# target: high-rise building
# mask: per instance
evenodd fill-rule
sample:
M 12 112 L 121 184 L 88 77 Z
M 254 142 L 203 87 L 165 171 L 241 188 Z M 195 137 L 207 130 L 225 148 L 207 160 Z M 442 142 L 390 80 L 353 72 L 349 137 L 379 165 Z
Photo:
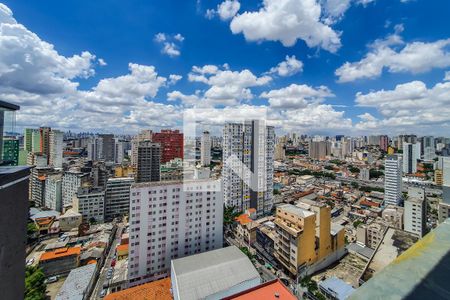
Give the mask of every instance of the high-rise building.
M 278 142 L 280 143 L 276 143 L 274 153 L 274 160 L 278 160 L 281 161 L 286 159 L 284 144 L 285 143 Z
M 184 145 L 183 133 L 178 130 L 161 130 L 161 132 L 153 134 L 152 141 L 156 143 L 160 143 L 161 147 L 161 162 L 165 163 L 175 158 L 182 158 L 184 157 L 183 153 Z
M 391 204 L 392 205 L 398 205 L 402 198 L 402 160 L 400 156 L 396 155 L 387 155 L 385 162 L 385 181 L 384 185 L 385 189 L 385 195 L 384 197 L 385 205 Z
M 425 234 L 426 226 L 426 202 L 423 194 L 417 193 L 412 193 L 409 188 L 408 193 L 408 199 L 404 203 L 404 230 L 415 234 L 421 238 Z
M 413 174 L 417 172 L 417 162 L 420 158 L 420 152 L 421 144 L 419 143 L 410 143 L 404 142 L 403 145 L 403 172 L 407 174 Z
M 381 135 L 380 138 L 379 145 L 381 150 L 385 151 L 386 152 L 388 148 L 389 144 L 389 137 L 386 135 Z
M 88 187 L 79 187 L 73 199 L 73 210 L 81 214 L 84 222 L 93 222 L 91 221 L 100 222 L 104 222 L 104 212 L 105 192 L 103 189 Z
M 49 164 L 50 152 L 50 136 L 51 128 L 49 127 L 40 127 L 39 129 L 40 143 L 40 147 L 39 152 L 46 155 L 47 157 L 47 164 Z
M 184 181 L 141 183 L 132 184 L 130 192 L 130 205 L 129 220 L 130 228 L 128 278 L 131 285 L 136 285 L 166 277 L 170 274 L 170 260 L 215 249 L 221 248 L 223 241 L 223 197 L 220 191 L 221 181 L 209 180 L 200 181 Z
M 302 207 L 296 206 L 289 204 L 285 204 L 277 207 L 276 214 L 274 222 L 277 236 L 275 244 L 275 249 L 274 256 L 289 273 L 293 275 L 308 275 L 321 268 L 323 268 L 337 260 L 345 254 L 345 243 L 344 239 L 345 231 L 341 225 L 331 225 L 331 211 L 330 207 L 322 204 L 302 204 Z M 328 260 L 328 264 L 323 262 Z
M 103 143 L 102 138 L 96 137 L 95 138 L 91 138 L 88 143 L 87 148 L 88 159 L 94 161 L 104 160 L 103 153 Z
M 3 135 L 5 131 L 14 132 L 15 116 L 15 111 L 19 110 L 19 106 L 5 102 L 0 101 L 0 239 L 1 243 L 0 248 L 0 290 L 2 294 L 1 299 L 23 299 L 25 292 L 25 273 L 24 262 L 26 258 L 25 248 L 27 237 L 27 221 L 29 209 L 28 193 L 29 179 L 29 167 L 2 166 Z
M 30 195 L 29 199 L 33 202 L 36 207 L 45 207 L 45 194 L 46 182 L 47 176 L 54 173 L 54 169 L 47 167 L 36 167 L 31 170 L 30 186 L 29 191 Z
M 106 183 L 105 200 L 105 219 L 110 220 L 116 217 L 121 217 L 129 214 L 130 200 L 130 187 L 133 182 L 134 184 L 134 178 L 129 178 L 125 177 L 123 178 L 109 178 Z
M 4 165 L 17 166 L 19 161 L 19 140 L 15 138 L 11 137 L 5 137 L 3 140 L 3 163 Z
M 134 168 L 138 167 L 137 166 L 137 158 L 139 142 L 148 141 L 152 142 L 153 134 L 152 130 L 142 130 L 137 136 L 133 137 L 132 141 L 131 142 L 131 163 Z
M 204 131 L 202 136 L 201 139 L 201 165 L 204 166 L 209 166 L 211 163 L 211 139 L 210 134 L 208 131 Z
M 70 170 L 65 172 L 63 176 L 62 187 L 62 202 L 64 207 L 67 206 L 72 205 L 73 199 L 79 188 L 89 183 L 89 173 L 83 173 L 77 170 Z
M 223 135 L 223 167 L 222 171 L 224 195 L 224 203 L 228 206 L 234 206 L 239 211 L 244 211 L 250 208 L 256 208 L 258 216 L 270 212 L 273 205 L 273 175 L 274 169 L 273 162 L 275 135 L 273 127 L 267 126 L 261 121 L 256 120 L 243 123 L 228 123 L 224 126 Z
M 49 155 L 49 165 L 54 168 L 62 168 L 63 164 L 63 136 L 64 136 L 63 132 L 56 130 L 52 130 L 49 134 L 49 148 L 50 146 Z
M 115 163 L 120 164 L 122 164 L 124 157 L 125 150 L 124 149 L 124 142 L 117 139 L 115 141 L 115 152 L 114 150 Z
M 450 157 L 443 157 L 442 160 L 442 168 L 443 178 L 442 182 L 443 198 L 443 203 L 445 203 L 450 204 Z
M 103 159 L 106 161 L 110 162 L 114 162 L 115 146 L 115 142 L 114 135 L 112 134 L 100 134 L 99 137 L 100 137 L 102 141 L 102 145 Z
M 46 177 L 45 184 L 45 197 L 44 206 L 47 208 L 61 212 L 62 212 L 62 174 L 51 174 Z
M 26 150 L 28 152 L 33 152 L 33 150 L 37 149 L 37 145 L 35 146 L 34 144 L 39 141 L 37 139 L 33 140 L 33 132 L 37 131 L 35 129 L 27 128 L 24 131 L 24 150 Z
M 324 160 L 327 156 L 331 154 L 331 145 L 329 141 L 310 141 L 309 144 L 309 157 L 318 160 Z
M 433 136 L 425 136 L 424 135 L 422 144 L 423 150 L 423 159 L 428 161 L 432 161 L 436 157 L 436 153 L 435 140 Z
M 136 182 L 144 182 L 159 181 L 160 179 L 161 150 L 160 144 L 147 141 L 139 142 L 138 150 L 137 163 Z

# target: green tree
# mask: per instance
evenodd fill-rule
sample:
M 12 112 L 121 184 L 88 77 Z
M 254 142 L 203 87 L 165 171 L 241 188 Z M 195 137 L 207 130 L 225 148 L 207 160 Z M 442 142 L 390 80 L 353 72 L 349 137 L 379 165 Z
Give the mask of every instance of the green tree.
M 25 283 L 25 291 L 24 300 L 42 300 L 46 299 L 46 291 L 45 276 L 41 269 L 37 266 L 26 266 Z
M 252 255 L 247 247 L 241 247 L 240 249 L 244 254 L 248 256 L 251 261 L 253 259 L 253 255 Z
M 35 223 L 33 222 L 31 222 L 27 224 L 27 235 L 29 235 L 29 236 L 37 232 L 38 230 L 38 229 Z
M 223 209 L 224 215 L 223 222 L 224 226 L 229 226 L 234 223 L 236 217 L 237 217 L 242 214 L 240 213 L 242 212 L 237 211 L 234 206 L 225 206 L 224 204 L 224 211 Z
M 356 167 L 352 166 L 349 166 L 348 169 L 351 173 L 360 173 L 360 169 Z
M 353 222 L 353 225 L 355 229 L 361 224 L 364 222 L 360 220 L 357 220 Z
M 374 178 L 378 178 L 382 176 L 384 176 L 384 172 L 379 170 L 374 169 L 370 169 L 369 172 L 369 176 L 371 179 Z
M 359 184 L 357 182 L 353 181 L 352 183 L 351 181 L 351 186 L 356 189 L 359 188 Z

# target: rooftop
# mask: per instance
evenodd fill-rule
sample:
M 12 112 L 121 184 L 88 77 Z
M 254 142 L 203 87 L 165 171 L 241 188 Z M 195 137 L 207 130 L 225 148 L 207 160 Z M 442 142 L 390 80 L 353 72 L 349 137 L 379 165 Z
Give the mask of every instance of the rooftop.
M 148 283 L 130 288 L 114 293 L 108 295 L 103 299 L 108 300 L 173 300 L 170 289 L 171 289 L 171 282 L 170 278 L 167 278 Z
M 7 109 L 5 110 L 15 111 L 20 109 L 20 106 L 7 102 L 3 101 L 0 100 L 0 109 L 4 110 Z
M 79 255 L 81 251 L 81 247 L 74 247 L 70 248 L 63 248 L 57 249 L 53 251 L 43 253 L 40 258 L 40 261 L 50 260 L 58 258 L 63 257 L 74 255 Z
M 276 279 L 262 284 L 244 291 L 228 297 L 227 297 L 222 300 L 229 300 L 233 299 L 238 300 L 254 300 L 252 299 L 265 300 L 277 299 L 284 300 L 296 300 L 297 298 L 283 285 L 279 279 Z
M 79 300 L 84 299 L 86 293 L 88 289 L 92 279 L 95 274 L 96 264 L 88 264 L 88 265 L 74 269 L 70 272 L 63 285 L 56 296 L 56 300 Z
M 322 289 L 335 296 L 336 299 L 340 300 L 347 299 L 355 290 L 352 286 L 343 281 L 338 278 L 334 277 L 331 277 L 319 283 L 319 285 Z
M 276 207 L 293 214 L 303 218 L 309 217 L 314 215 L 316 214 L 312 212 L 296 206 L 289 204 L 286 204 Z
M 352 295 L 350 299 L 382 299 L 389 295 L 389 299 L 449 299 L 450 291 L 450 287 L 448 283 L 448 275 L 450 271 L 450 219 L 448 219 L 435 229 L 429 233 L 403 253 L 384 269 L 363 285 Z
M 172 260 L 173 276 L 176 280 L 178 288 L 178 293 L 181 299 L 185 300 L 196 299 L 201 299 L 229 289 L 245 282 L 256 281 L 260 282 L 260 277 L 253 265 L 245 254 L 235 246 L 232 246 L 178 259 Z

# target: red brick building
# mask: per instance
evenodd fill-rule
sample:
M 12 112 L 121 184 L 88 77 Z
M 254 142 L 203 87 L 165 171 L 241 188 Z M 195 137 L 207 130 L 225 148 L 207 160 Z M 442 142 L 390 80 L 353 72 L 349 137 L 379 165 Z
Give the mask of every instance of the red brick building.
M 183 158 L 183 134 L 178 130 L 161 130 L 161 133 L 154 133 L 152 141 L 161 144 L 161 163 L 165 163 L 175 158 Z

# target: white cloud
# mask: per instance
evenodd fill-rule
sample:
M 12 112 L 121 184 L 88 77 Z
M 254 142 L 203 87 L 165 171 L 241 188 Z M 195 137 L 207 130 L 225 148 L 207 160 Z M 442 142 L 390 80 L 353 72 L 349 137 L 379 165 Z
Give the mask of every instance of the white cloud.
M 244 37 L 249 41 L 279 41 L 286 47 L 294 46 L 299 39 L 304 41 L 310 47 L 320 47 L 331 52 L 336 52 L 341 46 L 339 34 L 330 27 L 321 21 L 321 5 L 315 0 L 264 0 L 263 5 L 258 11 L 246 12 L 236 15 L 232 20 L 230 25 L 231 31 L 235 34 L 243 33 Z
M 213 9 L 207 9 L 205 15 L 206 18 L 210 20 L 213 19 L 216 13 L 217 12 Z
M 302 61 L 296 59 L 295 54 L 290 57 L 287 55 L 285 59 L 285 61 L 279 63 L 276 67 L 272 67 L 268 73 L 271 74 L 277 74 L 284 77 L 293 75 L 297 73 L 302 72 L 303 66 L 303 65 Z
M 16 21 L 13 17 L 11 10 L 6 6 L 2 4 L 0 7 L 0 86 L 7 86 L 10 91 L 15 90 L 31 93 L 48 94 L 74 90 L 79 84 L 71 80 L 77 78 L 86 78 L 95 75 L 94 67 L 96 59 L 95 55 L 85 51 L 80 54 L 69 57 L 62 56 L 55 50 L 53 45 L 41 40 L 38 36 Z
M 169 77 L 169 85 L 173 85 L 177 83 L 177 82 L 183 78 L 183 76 L 176 74 L 170 74 Z
M 222 20 L 228 20 L 232 18 L 236 15 L 240 8 L 240 4 L 239 1 L 235 0 L 226 0 L 217 6 L 217 12 L 218 14 Z
M 271 81 L 271 77 L 267 76 L 258 77 L 247 69 L 239 71 L 230 71 L 228 66 L 226 63 L 221 67 L 213 65 L 206 65 L 202 67 L 193 66 L 192 70 L 188 75 L 188 80 L 192 82 L 200 82 L 210 86 L 203 94 L 199 96 L 203 102 L 202 105 L 216 106 L 217 105 L 234 105 L 239 104 L 243 101 L 247 101 L 253 98 L 253 95 L 250 88 L 253 87 L 265 85 Z
M 175 57 L 180 55 L 181 54 L 180 47 L 180 43 L 182 43 L 183 42 L 185 38 L 179 33 L 176 34 L 172 36 L 164 33 L 158 33 L 157 35 L 156 33 L 154 40 L 158 43 L 163 45 L 161 52 L 171 57 Z
M 177 40 L 181 42 L 183 42 L 185 38 L 179 33 L 175 35 L 174 38 L 176 40 Z
M 433 88 L 428 88 L 424 82 L 420 81 L 413 81 L 406 83 L 397 85 L 393 90 L 386 90 L 374 91 L 366 94 L 360 93 L 356 94 L 356 104 L 363 107 L 369 107 L 377 109 L 383 118 L 381 119 L 363 117 L 361 122 L 357 124 L 357 129 L 385 129 L 410 130 L 418 132 L 436 132 L 443 128 L 443 125 L 450 126 L 450 82 L 445 82 L 437 83 Z
M 179 50 L 177 45 L 174 44 L 176 43 L 169 42 L 171 43 L 168 42 L 164 43 L 164 48 L 163 46 L 162 52 L 166 54 L 171 57 L 179 56 L 181 54 Z
M 99 65 L 102 66 L 107 66 L 107 64 L 105 60 L 101 58 L 99 58 L 98 61 Z
M 345 12 L 350 8 L 352 0 L 325 0 L 323 4 L 324 11 L 325 17 L 325 23 L 327 24 L 331 24 L 340 19 L 344 16 Z
M 364 78 L 375 78 L 380 76 L 385 68 L 389 73 L 411 73 L 415 74 L 427 72 L 434 68 L 445 68 L 450 66 L 450 53 L 447 48 L 450 44 L 450 39 L 439 40 L 434 42 L 420 42 L 404 43 L 399 33 L 404 30 L 402 25 L 395 26 L 395 33 L 384 39 L 377 40 L 369 46 L 370 50 L 362 60 L 353 63 L 347 62 L 336 70 L 335 74 L 339 77 L 339 82 L 348 82 Z M 401 50 L 397 50 L 398 46 L 402 46 Z
M 287 87 L 267 92 L 263 92 L 260 96 L 261 98 L 265 98 L 269 100 L 270 107 L 274 108 L 291 109 L 295 109 L 307 107 L 306 106 L 311 103 L 318 103 L 329 97 L 334 97 L 334 95 L 326 86 L 322 86 L 315 88 L 303 84 L 303 85 L 292 84 Z
M 445 74 L 444 81 L 450 81 L 450 71 L 446 71 Z

